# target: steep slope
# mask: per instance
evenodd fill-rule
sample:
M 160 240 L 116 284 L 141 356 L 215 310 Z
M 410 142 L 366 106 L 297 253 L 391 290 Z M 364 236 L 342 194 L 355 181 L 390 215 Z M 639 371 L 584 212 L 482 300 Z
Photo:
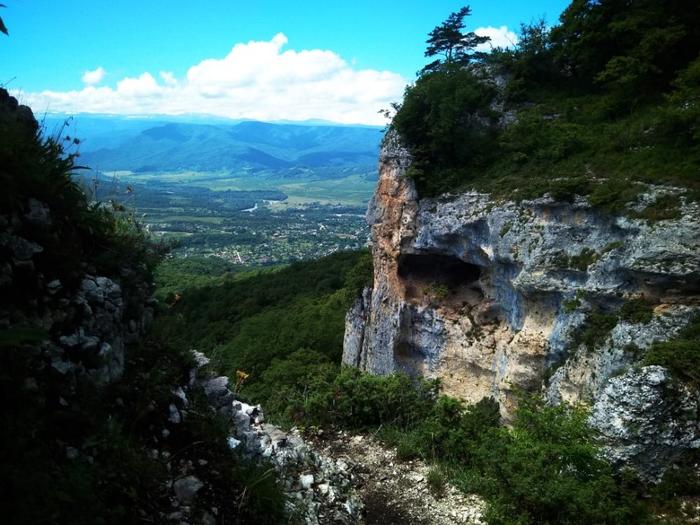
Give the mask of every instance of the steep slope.
M 506 418 L 513 412 L 517 391 L 544 392 L 550 401 L 592 404 L 592 423 L 604 434 L 610 456 L 620 464 L 634 464 L 645 477 L 656 478 L 672 460 L 698 445 L 698 391 L 672 378 L 667 369 L 653 366 L 638 368 L 645 352 L 654 342 L 670 339 L 689 324 L 700 303 L 700 209 L 695 201 L 686 201 L 680 188 L 647 188 L 636 205 L 639 210 L 665 195 L 673 195 L 681 207 L 680 218 L 653 222 L 601 213 L 580 198 L 573 203 L 558 202 L 548 197 L 519 202 L 496 200 L 475 191 L 418 200 L 412 180 L 404 176 L 410 164 L 410 156 L 396 144 L 388 144 L 382 152 L 379 183 L 367 216 L 372 229 L 374 285 L 347 315 L 343 362 L 379 375 L 398 371 L 440 379 L 446 393 L 473 403 L 486 396 L 496 397 Z

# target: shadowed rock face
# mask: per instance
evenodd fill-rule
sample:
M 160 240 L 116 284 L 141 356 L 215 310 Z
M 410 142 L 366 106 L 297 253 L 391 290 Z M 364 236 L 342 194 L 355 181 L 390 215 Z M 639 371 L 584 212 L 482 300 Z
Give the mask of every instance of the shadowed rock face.
M 404 281 L 411 280 L 453 288 L 472 283 L 478 280 L 481 274 L 481 270 L 479 266 L 465 262 L 455 257 L 447 255 L 426 253 L 427 254 L 403 254 L 399 256 L 398 265 L 398 274 Z
M 544 391 L 550 402 L 584 402 L 596 407 L 614 378 L 632 367 L 652 343 L 675 336 L 698 310 L 700 275 L 700 207 L 684 199 L 679 189 L 651 189 L 640 201 L 649 203 L 662 194 L 677 193 L 682 217 L 653 223 L 601 214 L 581 198 L 573 203 L 557 202 L 547 197 L 518 203 L 494 201 L 488 195 L 471 192 L 418 200 L 412 181 L 404 176 L 411 159 L 399 146 L 388 144 L 381 153 L 379 182 L 366 217 L 371 227 L 375 274 L 373 289 L 367 289 L 347 316 L 343 362 L 380 375 L 399 370 L 415 375 L 440 378 L 446 393 L 472 403 L 488 395 L 498 399 L 504 417 L 509 418 L 515 405 L 514 390 Z M 697 425 L 683 425 L 683 436 L 647 446 L 665 451 L 636 450 L 626 456 L 621 448 L 615 457 L 618 463 L 632 462 L 651 479 L 679 452 L 698 442 Z M 576 336 L 592 313 L 616 317 L 616 324 L 608 333 L 602 331 L 592 348 L 576 343 Z M 654 313 L 650 322 L 634 322 L 621 319 L 617 312 L 628 300 L 641 298 L 648 302 Z M 642 406 L 645 402 L 632 387 L 626 402 Z M 607 409 L 623 400 L 608 393 L 604 396 Z M 698 404 L 697 394 L 691 394 L 688 403 Z M 608 444 L 611 451 L 617 445 L 613 435 Z M 591 421 L 602 428 L 599 416 Z M 682 417 L 670 410 L 667 417 Z M 670 381 L 664 392 L 675 388 Z

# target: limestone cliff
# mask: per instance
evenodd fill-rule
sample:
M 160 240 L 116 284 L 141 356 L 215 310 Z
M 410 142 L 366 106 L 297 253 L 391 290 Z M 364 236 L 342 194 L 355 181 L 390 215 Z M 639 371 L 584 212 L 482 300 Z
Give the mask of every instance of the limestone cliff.
M 581 198 L 570 204 L 545 197 L 524 202 L 498 201 L 476 191 L 419 200 L 411 180 L 403 176 L 411 160 L 399 146 L 388 144 L 381 153 L 379 182 L 366 217 L 371 227 L 375 280 L 347 315 L 343 362 L 379 375 L 397 371 L 441 379 L 445 392 L 471 403 L 490 395 L 498 400 L 506 418 L 513 412 L 516 390 L 543 391 L 551 402 L 582 402 L 592 405 L 592 422 L 606 435 L 612 460 L 635 465 L 650 479 L 684 449 L 698 446 L 698 394 L 671 379 L 661 367 L 632 368 L 653 342 L 670 338 L 686 326 L 697 307 L 700 288 L 700 206 L 684 199 L 681 190 L 670 188 L 648 190 L 637 205 L 643 207 L 664 193 L 677 195 L 681 218 L 654 222 L 600 213 Z M 639 437 L 622 430 L 611 418 L 623 411 L 641 420 Z M 620 315 L 626 303 L 636 301 L 649 307 L 649 316 L 641 320 Z M 602 314 L 609 324 L 607 328 L 590 328 L 590 319 Z M 585 328 L 596 337 L 595 343 L 580 341 Z

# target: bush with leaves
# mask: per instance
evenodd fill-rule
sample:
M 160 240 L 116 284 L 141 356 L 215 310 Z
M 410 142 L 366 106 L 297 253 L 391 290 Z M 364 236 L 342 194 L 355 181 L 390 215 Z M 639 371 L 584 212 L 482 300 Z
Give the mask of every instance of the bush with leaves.
M 421 194 L 433 195 L 454 188 L 469 178 L 469 173 L 486 164 L 495 153 L 493 145 L 496 134 L 495 125 L 499 117 L 491 105 L 496 95 L 495 88 L 483 80 L 476 72 L 461 68 L 450 68 L 424 73 L 413 86 L 406 87 L 403 101 L 393 119 L 391 127 L 397 131 L 413 156 L 413 163 L 408 174 L 414 179 Z
M 490 524 L 528 524 L 532 523 L 571 524 L 609 523 L 613 524 L 644 523 L 646 513 L 637 500 L 637 494 L 627 492 L 616 481 L 611 466 L 600 457 L 594 434 L 587 424 L 588 413 L 580 408 L 563 405 L 554 407 L 545 405 L 535 398 L 520 400 L 512 430 L 504 428 L 494 428 L 484 433 L 478 445 L 473 449 L 471 464 L 454 476 L 465 489 L 483 494 L 489 503 L 485 517 Z
M 668 341 L 654 343 L 644 356 L 643 365 L 659 365 L 668 368 L 674 376 L 688 383 L 696 389 L 700 388 L 700 317 L 695 317 L 678 336 Z
M 77 169 L 77 154 L 67 152 L 63 142 L 74 142 L 44 136 L 29 109 L 18 105 L 5 89 L 0 89 L 0 163 L 0 214 L 11 220 L 12 216 L 23 217 L 27 212 L 31 198 L 48 207 L 49 220 L 43 223 L 21 220 L 14 233 L 39 245 L 43 250 L 32 258 L 36 271 L 42 273 L 46 282 L 58 278 L 66 289 L 74 288 L 83 277 L 86 269 L 93 273 L 119 278 L 127 292 L 131 282 L 150 282 L 153 270 L 167 250 L 167 246 L 153 242 L 148 234 L 129 211 L 117 205 L 91 202 L 74 179 Z M 33 275 L 18 275 L 0 299 L 0 303 L 11 298 L 15 307 L 20 308 L 34 299 L 36 280 Z M 0 247 L 0 257 L 10 257 L 6 247 Z

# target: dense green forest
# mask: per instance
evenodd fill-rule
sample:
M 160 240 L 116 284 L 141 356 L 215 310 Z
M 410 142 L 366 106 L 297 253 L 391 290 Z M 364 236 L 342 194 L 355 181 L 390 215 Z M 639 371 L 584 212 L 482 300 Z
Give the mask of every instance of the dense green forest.
M 282 392 L 287 385 L 296 386 L 295 369 L 313 364 L 328 364 L 337 368 L 341 357 L 345 313 L 361 290 L 371 281 L 371 257 L 365 252 L 340 252 L 318 260 L 293 264 L 285 267 L 251 271 L 218 284 L 203 282 L 204 286 L 184 291 L 180 300 L 172 304 L 163 315 L 157 326 L 163 338 L 184 349 L 196 348 L 214 359 L 221 371 L 234 378 L 238 369 L 249 375 L 240 393 L 250 400 L 263 403 L 269 412 L 284 416 L 284 410 L 276 410 L 269 398 Z M 171 274 L 184 264 L 175 260 L 167 262 L 159 271 L 160 276 Z M 217 275 L 219 262 L 208 268 L 200 268 L 200 274 Z
M 420 193 L 427 196 L 471 187 L 508 197 L 529 198 L 549 192 L 557 198 L 571 198 L 574 194 L 587 195 L 593 204 L 617 213 L 644 188 L 636 182 L 686 187 L 690 198 L 698 198 L 700 187 L 700 12 L 697 2 L 663 0 L 607 1 L 574 0 L 562 14 L 559 23 L 550 28 L 544 20 L 522 26 L 519 43 L 514 49 L 498 50 L 488 54 L 475 52 L 464 30 L 467 12 L 453 22 L 442 46 L 457 46 L 459 53 L 437 60 L 421 72 L 416 83 L 408 87 L 391 125 L 415 158 L 409 174 L 414 178 Z M 672 198 L 647 211 L 648 218 L 660 218 L 675 214 Z M 432 43 L 426 54 L 439 56 Z

